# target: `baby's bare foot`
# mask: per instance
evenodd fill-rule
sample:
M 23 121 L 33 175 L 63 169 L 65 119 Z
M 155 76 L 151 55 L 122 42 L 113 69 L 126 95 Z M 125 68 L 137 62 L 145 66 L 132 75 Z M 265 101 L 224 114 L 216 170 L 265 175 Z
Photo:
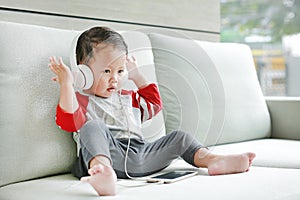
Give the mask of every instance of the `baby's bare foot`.
M 116 184 L 117 178 L 115 173 L 112 167 L 100 164 L 97 164 L 88 170 L 89 175 L 91 176 L 83 177 L 82 176 L 81 181 L 86 182 L 87 182 L 92 185 L 93 188 L 95 189 L 99 196 L 111 196 L 116 194 Z
M 251 165 L 254 158 L 255 158 L 255 154 L 253 153 L 243 153 L 245 154 L 229 155 L 223 155 L 217 156 L 209 163 L 208 168 L 207 166 L 209 175 L 220 175 L 227 174 L 240 173 L 248 171 L 250 166 Z

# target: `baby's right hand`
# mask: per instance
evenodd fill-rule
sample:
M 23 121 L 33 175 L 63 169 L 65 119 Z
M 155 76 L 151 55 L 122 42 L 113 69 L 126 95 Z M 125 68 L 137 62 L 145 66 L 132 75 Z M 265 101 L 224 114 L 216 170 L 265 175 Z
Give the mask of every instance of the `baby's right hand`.
M 52 80 L 57 82 L 61 85 L 68 84 L 73 84 L 73 78 L 72 74 L 70 70 L 63 62 L 61 57 L 60 57 L 58 62 L 55 57 L 56 56 L 52 56 L 51 58 L 50 56 L 50 62 L 48 65 L 51 71 L 57 75 L 57 76 L 52 78 Z

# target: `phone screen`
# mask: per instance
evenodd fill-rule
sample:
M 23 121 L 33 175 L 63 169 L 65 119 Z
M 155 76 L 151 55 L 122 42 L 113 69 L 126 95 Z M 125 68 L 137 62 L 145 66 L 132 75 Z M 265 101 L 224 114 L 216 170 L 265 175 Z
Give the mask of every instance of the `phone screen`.
M 169 172 L 164 174 L 152 177 L 152 178 L 161 179 L 173 179 L 183 176 L 188 175 L 193 173 L 195 172 L 187 171 L 172 171 L 174 172 Z

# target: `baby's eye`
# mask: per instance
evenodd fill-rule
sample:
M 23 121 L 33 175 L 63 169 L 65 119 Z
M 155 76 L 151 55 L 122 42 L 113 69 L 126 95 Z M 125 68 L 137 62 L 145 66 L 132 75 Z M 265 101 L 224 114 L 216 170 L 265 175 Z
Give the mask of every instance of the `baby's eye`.
M 119 70 L 118 73 L 120 74 L 124 73 L 124 70 Z
M 105 69 L 104 72 L 106 73 L 110 73 L 110 70 L 109 69 Z

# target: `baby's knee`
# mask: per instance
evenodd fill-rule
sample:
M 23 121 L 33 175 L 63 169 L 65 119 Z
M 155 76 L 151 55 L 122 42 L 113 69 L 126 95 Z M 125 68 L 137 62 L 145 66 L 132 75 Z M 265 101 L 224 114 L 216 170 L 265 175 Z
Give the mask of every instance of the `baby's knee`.
M 190 134 L 184 131 L 180 130 L 176 130 L 171 133 L 173 136 L 173 137 L 179 138 L 177 139 L 181 140 L 182 139 L 190 136 Z
M 179 130 L 177 130 L 172 132 L 170 137 L 171 137 L 173 141 L 179 145 L 181 145 L 185 147 L 187 147 L 191 145 L 191 144 L 195 142 L 195 136 L 185 131 Z

